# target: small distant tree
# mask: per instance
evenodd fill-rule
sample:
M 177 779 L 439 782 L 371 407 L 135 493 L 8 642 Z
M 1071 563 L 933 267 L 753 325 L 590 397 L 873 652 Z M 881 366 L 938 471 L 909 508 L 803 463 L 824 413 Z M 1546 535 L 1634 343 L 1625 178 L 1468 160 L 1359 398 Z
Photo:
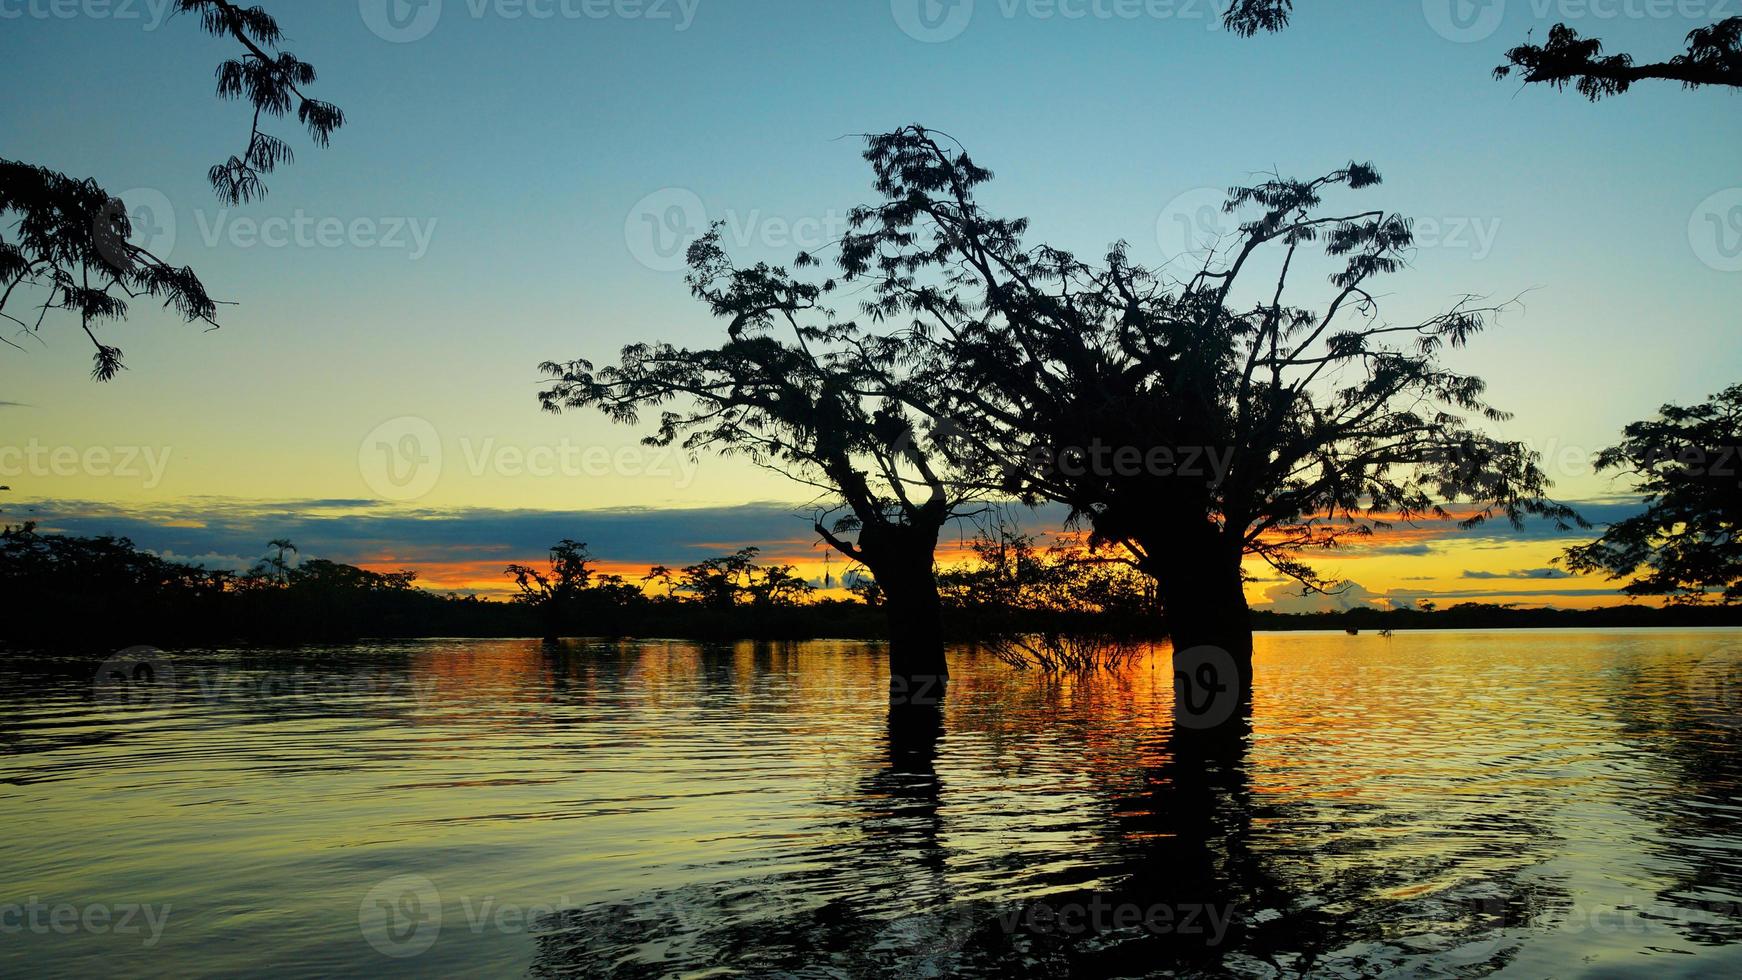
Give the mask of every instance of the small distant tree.
M 265 559 L 265 563 L 271 574 L 281 582 L 288 582 L 293 565 L 286 555 L 293 555 L 298 554 L 298 550 L 294 544 L 287 539 L 281 538 L 272 540 L 267 547 L 273 548 L 273 553 Z
M 558 637 L 566 626 L 574 621 L 579 601 L 592 582 L 594 561 L 585 543 L 566 538 L 551 548 L 547 572 L 526 565 L 512 564 L 506 567 L 505 574 L 513 578 L 519 591 L 515 600 L 541 610 L 546 625 L 546 638 L 551 639 Z
M 794 566 L 788 565 L 764 566 L 749 586 L 752 604 L 764 606 L 791 606 L 808 597 L 815 589 L 810 583 L 796 574 Z
M 843 586 L 863 604 L 869 607 L 877 608 L 883 606 L 883 594 L 874 577 L 854 569 L 843 575 Z
M 1610 525 L 1597 541 L 1567 549 L 1563 560 L 1574 571 L 1604 574 L 1615 580 L 1633 578 L 1622 590 L 1633 596 L 1661 596 L 1675 603 L 1742 602 L 1742 431 L 1742 385 L 1734 385 L 1695 406 L 1664 405 L 1655 417 L 1625 427 L 1621 443 L 1598 454 L 1597 467 L 1630 477 L 1635 490 L 1644 495 L 1645 512 Z
M 754 561 L 760 550 L 755 547 L 746 547 L 730 555 L 710 558 L 682 568 L 678 589 L 695 597 L 704 606 L 717 609 L 729 609 L 735 607 L 743 596 L 749 593 L 757 567 Z
M 642 578 L 643 584 L 650 584 L 656 582 L 664 582 L 666 599 L 673 597 L 675 584 L 672 570 L 665 565 L 656 565 L 651 568 L 647 575 Z

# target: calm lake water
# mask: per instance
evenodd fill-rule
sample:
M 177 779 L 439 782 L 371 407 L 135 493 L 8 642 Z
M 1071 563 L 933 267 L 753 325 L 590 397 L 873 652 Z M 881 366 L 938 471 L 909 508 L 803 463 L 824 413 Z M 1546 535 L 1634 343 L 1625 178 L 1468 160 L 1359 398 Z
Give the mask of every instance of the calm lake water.
M 436 640 L 319 650 L 175 652 L 158 657 L 152 683 L 94 685 L 89 664 L 0 665 L 0 975 L 9 976 L 1141 976 L 1175 972 L 1253 976 L 1742 976 L 1742 631 L 1654 631 L 1261 635 L 1249 748 L 1203 759 L 1171 737 L 1172 678 L 1164 656 L 1093 679 L 1024 674 L 959 651 L 940 726 L 890 725 L 879 650 L 866 644 L 731 645 Z

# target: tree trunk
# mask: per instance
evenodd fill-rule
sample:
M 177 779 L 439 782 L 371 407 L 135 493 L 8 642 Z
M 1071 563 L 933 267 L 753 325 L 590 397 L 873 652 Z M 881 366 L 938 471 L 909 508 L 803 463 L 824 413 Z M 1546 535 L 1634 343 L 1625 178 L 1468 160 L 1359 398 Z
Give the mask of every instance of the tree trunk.
M 896 703 L 935 704 L 942 698 L 948 675 L 943 639 L 942 606 L 933 569 L 938 527 L 897 525 L 865 526 L 857 543 L 860 559 L 873 575 L 884 597 L 884 606 L 889 626 L 890 697 Z
M 1151 563 L 1160 567 L 1147 569 L 1155 578 L 1172 647 L 1176 687 L 1176 724 L 1200 731 L 1239 729 L 1233 722 L 1249 712 L 1253 684 L 1251 616 L 1244 595 L 1240 554 L 1218 542 L 1200 548 L 1183 547 L 1177 536 L 1171 541 L 1145 547 L 1151 556 L 1166 556 L 1165 563 L 1152 558 Z
M 929 565 L 923 576 L 889 579 L 884 575 L 874 572 L 884 591 L 886 615 L 888 619 L 891 697 L 921 706 L 941 699 L 948 675 L 943 636 L 941 601 Z

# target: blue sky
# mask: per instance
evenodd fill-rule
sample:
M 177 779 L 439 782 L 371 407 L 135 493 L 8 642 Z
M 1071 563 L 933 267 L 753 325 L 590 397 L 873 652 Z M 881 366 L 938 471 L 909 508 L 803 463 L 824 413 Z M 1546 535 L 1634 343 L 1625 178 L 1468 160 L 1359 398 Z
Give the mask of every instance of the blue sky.
M 291 37 L 286 46 L 322 71 L 315 93 L 344 107 L 349 120 L 326 151 L 279 123 L 298 154 L 263 201 L 225 210 L 204 183 L 206 167 L 241 149 L 247 116 L 212 95 L 212 68 L 230 49 L 183 16 L 156 23 L 157 1 L 0 0 L 0 44 L 12 97 L 0 105 L 0 154 L 87 176 L 150 206 L 175 232 L 169 258 L 193 265 L 227 306 L 215 334 L 145 311 L 110 331 L 132 369 L 106 387 L 87 382 L 89 348 L 72 323 L 50 323 L 29 354 L 0 349 L 0 447 L 150 447 L 168 455 L 156 481 L 82 469 L 9 474 L 16 501 L 186 509 L 195 497 L 247 502 L 379 498 L 358 451 L 391 419 L 421 420 L 441 443 L 447 465 L 424 494 L 387 502 L 427 509 L 574 512 L 605 508 L 717 507 L 806 497 L 770 473 L 706 458 L 688 475 L 642 463 L 599 473 L 526 474 L 493 455 L 573 444 L 618 452 L 640 434 L 588 416 L 541 416 L 534 401 L 541 359 L 609 355 L 633 339 L 707 342 L 717 332 L 651 238 L 720 218 L 738 255 L 784 260 L 871 193 L 855 135 L 918 121 L 954 135 L 999 176 L 984 196 L 995 209 L 1032 218 L 1033 236 L 1092 254 L 1121 238 L 1152 263 L 1166 259 L 1180 208 L 1263 170 L 1316 176 L 1352 158 L 1377 162 L 1387 181 L 1362 202 L 1416 216 L 1424 247 L 1384 299 L 1394 318 L 1428 313 L 1464 293 L 1525 297 L 1525 307 L 1456 360 L 1490 380 L 1492 400 L 1518 414 L 1502 431 L 1544 449 L 1565 496 L 1587 500 L 1616 491 L 1576 463 L 1665 400 L 1695 400 L 1742 377 L 1742 275 L 1698 236 L 1704 209 L 1742 207 L 1740 96 L 1651 84 L 1602 103 L 1488 78 L 1504 49 L 1560 19 L 1643 57 L 1673 54 L 1683 34 L 1726 13 L 1715 5 L 1583 4 L 1507 1 L 1469 8 L 1473 30 L 1460 34 L 1443 0 L 1303 1 L 1288 33 L 1245 40 L 1226 35 L 1203 3 L 984 1 L 938 9 L 948 41 L 916 40 L 912 2 L 446 0 L 426 5 L 404 44 L 382 38 L 382 0 L 265 3 Z M 325 243 L 312 229 L 335 220 L 345 229 Z

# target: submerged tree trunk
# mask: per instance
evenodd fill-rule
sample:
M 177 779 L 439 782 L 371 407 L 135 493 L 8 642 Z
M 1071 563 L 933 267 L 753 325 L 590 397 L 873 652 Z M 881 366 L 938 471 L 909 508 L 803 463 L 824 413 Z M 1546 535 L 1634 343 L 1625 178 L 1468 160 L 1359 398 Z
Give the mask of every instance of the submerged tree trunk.
M 1194 543 L 1176 534 L 1144 545 L 1151 558 L 1144 570 L 1154 578 L 1174 656 L 1176 725 L 1196 731 L 1236 733 L 1240 727 L 1232 722 L 1247 715 L 1252 695 L 1253 682 L 1251 617 L 1244 593 L 1240 551 L 1211 534 Z
M 863 527 L 857 545 L 860 560 L 870 570 L 882 592 L 889 629 L 890 692 L 894 701 L 917 704 L 936 703 L 942 698 L 948 675 L 943 639 L 942 608 L 934 571 L 934 557 L 939 528 L 934 526 L 883 525 Z
M 889 658 L 892 696 L 903 697 L 918 705 L 941 698 L 948 674 L 943 638 L 941 601 L 929 567 L 923 577 L 887 580 L 880 574 L 877 580 L 883 584 L 889 629 Z

